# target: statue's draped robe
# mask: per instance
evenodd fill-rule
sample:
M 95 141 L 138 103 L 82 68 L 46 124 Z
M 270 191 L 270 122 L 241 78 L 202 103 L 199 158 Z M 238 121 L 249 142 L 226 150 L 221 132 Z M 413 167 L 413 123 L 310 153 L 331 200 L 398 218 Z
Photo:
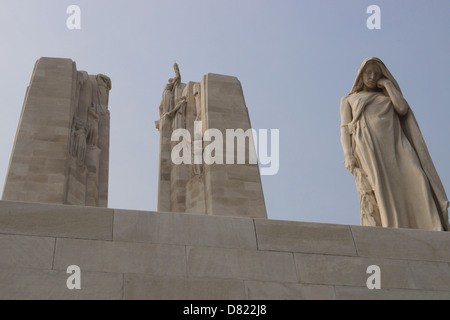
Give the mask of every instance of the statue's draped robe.
M 163 92 L 162 100 L 159 109 L 160 113 L 160 117 L 171 111 L 174 106 L 174 96 L 172 92 L 172 88 L 167 88 L 167 85 Z
M 379 220 L 384 227 L 407 228 L 434 230 L 444 230 L 444 225 L 440 213 L 439 202 L 435 200 L 435 195 L 430 182 L 433 178 L 428 176 L 422 166 L 421 160 L 414 147 L 406 135 L 405 131 L 414 136 L 420 134 L 411 110 L 402 120 L 395 110 L 390 98 L 381 93 L 356 93 L 352 107 L 354 117 L 349 127 L 353 142 L 353 151 L 359 166 L 367 176 L 368 181 L 373 190 L 378 207 Z M 425 161 L 431 161 L 431 159 L 421 159 Z M 446 206 L 447 202 L 441 205 Z
M 347 97 L 352 109 L 352 121 L 341 125 L 347 126 L 352 138 L 352 151 L 358 163 L 354 172 L 361 201 L 361 221 L 363 225 L 403 228 L 450 231 L 448 216 L 448 208 L 450 204 L 441 181 L 436 170 L 412 110 L 401 117 L 396 111 L 386 90 L 373 93 L 361 92 L 362 86 L 362 73 L 367 63 L 374 62 L 379 66 L 383 76 L 392 82 L 396 89 L 401 92 L 399 85 L 382 61 L 377 58 L 367 58 L 361 65 L 350 93 Z

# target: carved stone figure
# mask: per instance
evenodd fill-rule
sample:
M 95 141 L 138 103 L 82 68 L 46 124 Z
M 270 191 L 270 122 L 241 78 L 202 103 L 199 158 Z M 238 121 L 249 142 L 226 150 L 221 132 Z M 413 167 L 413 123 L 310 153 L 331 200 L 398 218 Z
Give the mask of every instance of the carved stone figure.
M 175 78 L 172 79 L 173 83 L 173 92 L 175 101 L 176 101 L 181 97 L 182 93 L 183 87 L 181 84 L 181 75 L 178 64 L 176 63 L 175 62 L 173 66 L 176 75 Z
M 341 99 L 341 140 L 345 156 L 345 166 L 355 176 L 357 188 L 360 195 L 362 225 L 402 228 L 449 231 L 448 210 L 449 202 L 442 184 L 434 166 L 414 115 L 403 95 L 397 82 L 382 61 L 377 58 L 367 58 L 361 65 L 350 94 Z
M 100 116 L 97 113 L 95 109 L 94 105 L 91 105 L 88 111 L 87 135 L 87 145 L 90 146 L 96 146 L 98 145 L 99 127 L 99 120 Z
M 203 153 L 203 149 L 202 130 L 200 130 L 197 133 L 194 125 L 194 138 L 192 142 L 192 175 L 197 176 L 203 174 L 203 164 L 196 163 L 195 159 L 202 159 Z M 201 96 L 200 92 L 201 88 L 200 83 L 195 83 L 193 86 L 193 93 L 195 101 L 196 111 L 196 115 L 195 122 L 202 122 L 201 100 Z
M 171 113 L 175 107 L 175 100 L 176 95 L 179 95 L 179 91 L 178 87 L 181 82 L 181 77 L 178 65 L 175 62 L 174 69 L 176 74 L 175 78 L 170 78 L 163 91 L 162 98 L 159 108 L 160 120 L 155 121 L 155 125 L 156 129 L 160 130 L 161 124 L 165 117 Z
M 73 127 L 72 132 L 72 156 L 76 157 L 78 161 L 82 163 L 85 161 L 86 153 L 86 129 L 84 124 L 82 120 L 78 118 L 75 118 Z
M 98 109 L 100 110 L 95 110 L 101 115 L 106 114 L 108 109 L 109 99 L 109 92 L 112 88 L 112 84 L 111 79 L 107 76 L 102 74 L 98 74 L 96 77 L 97 81 L 97 86 L 98 104 L 99 102 Z
M 193 92 L 195 100 L 196 106 L 196 117 L 195 121 L 201 121 L 202 119 L 200 94 L 200 85 L 199 83 L 195 83 L 193 87 Z
M 92 104 L 94 92 L 93 93 L 92 83 L 90 80 L 90 75 L 84 71 L 80 71 L 78 74 L 78 83 L 80 84 L 80 88 L 78 100 L 78 104 L 76 112 L 77 117 L 86 121 L 86 119 L 89 107 Z
M 174 109 L 170 112 L 169 111 L 169 116 L 173 118 L 172 126 L 172 130 L 180 129 L 181 128 L 185 128 L 185 118 L 187 102 L 187 98 L 183 95 L 177 102 Z
M 169 81 L 164 88 L 162 98 L 159 109 L 160 113 L 160 118 L 167 114 L 173 109 L 174 105 L 173 83 L 173 79 L 169 79 Z

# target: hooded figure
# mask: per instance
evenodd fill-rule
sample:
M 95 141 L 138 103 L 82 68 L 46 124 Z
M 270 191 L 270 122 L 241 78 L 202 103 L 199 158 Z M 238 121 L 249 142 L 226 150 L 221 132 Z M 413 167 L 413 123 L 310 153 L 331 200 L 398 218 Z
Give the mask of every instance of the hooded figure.
M 350 94 L 341 99 L 341 140 L 345 156 L 345 165 L 355 177 L 357 189 L 360 195 L 361 225 L 443 231 L 449 231 L 448 211 L 449 203 L 444 188 L 435 168 L 413 112 L 404 98 L 399 85 L 381 60 L 377 58 L 367 58 L 361 65 Z

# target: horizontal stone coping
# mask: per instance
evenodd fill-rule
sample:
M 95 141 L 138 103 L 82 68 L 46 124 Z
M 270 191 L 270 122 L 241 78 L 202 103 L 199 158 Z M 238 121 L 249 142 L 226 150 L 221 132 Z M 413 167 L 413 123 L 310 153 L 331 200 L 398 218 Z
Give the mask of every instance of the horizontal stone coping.
M 399 259 L 442 262 L 450 263 L 450 233 L 418 230 L 378 228 L 320 223 L 286 221 L 220 216 L 210 216 L 181 213 L 171 213 L 99 208 L 0 201 L 0 235 L 21 235 L 43 237 L 110 241 L 202 247 L 232 248 L 250 250 L 329 255 L 383 259 Z
M 111 209 L 0 201 L 0 299 L 100 299 L 231 300 L 352 299 L 450 299 L 450 233 L 415 230 L 375 228 L 356 226 L 203 215 Z M 82 291 L 71 291 L 66 289 L 67 267 L 76 264 L 82 271 Z M 367 268 L 375 264 L 381 268 L 381 290 L 369 290 L 366 286 L 368 277 Z

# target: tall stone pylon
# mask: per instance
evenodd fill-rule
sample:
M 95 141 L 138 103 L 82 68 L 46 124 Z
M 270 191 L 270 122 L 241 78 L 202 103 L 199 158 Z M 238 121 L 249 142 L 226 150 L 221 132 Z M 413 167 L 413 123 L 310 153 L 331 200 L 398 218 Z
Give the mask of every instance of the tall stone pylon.
M 160 149 L 158 191 L 158 211 L 173 212 L 180 212 L 211 215 L 267 218 L 266 208 L 258 163 L 250 161 L 251 158 L 256 159 L 256 152 L 251 124 L 240 81 L 236 77 L 216 74 L 206 74 L 200 82 L 190 82 L 186 84 L 181 82 L 181 75 L 177 64 L 174 64 L 175 77 L 170 79 L 164 89 L 160 107 L 160 119 L 155 124 L 160 133 Z M 178 164 L 173 158 L 181 154 L 185 160 Z M 234 146 L 231 150 L 227 150 L 228 139 L 232 139 Z M 214 149 L 213 156 L 216 161 L 208 161 L 211 149 Z M 243 162 L 240 154 L 243 150 L 246 156 Z M 228 133 L 242 133 L 239 138 Z M 218 136 L 213 139 L 210 134 Z
M 100 207 L 107 207 L 108 199 L 110 113 L 108 109 L 109 95 L 111 88 L 111 80 L 105 75 L 90 75 L 84 71 L 77 71 L 76 64 L 71 59 L 53 58 L 41 58 L 36 63 L 26 95 L 9 164 L 2 200 Z

